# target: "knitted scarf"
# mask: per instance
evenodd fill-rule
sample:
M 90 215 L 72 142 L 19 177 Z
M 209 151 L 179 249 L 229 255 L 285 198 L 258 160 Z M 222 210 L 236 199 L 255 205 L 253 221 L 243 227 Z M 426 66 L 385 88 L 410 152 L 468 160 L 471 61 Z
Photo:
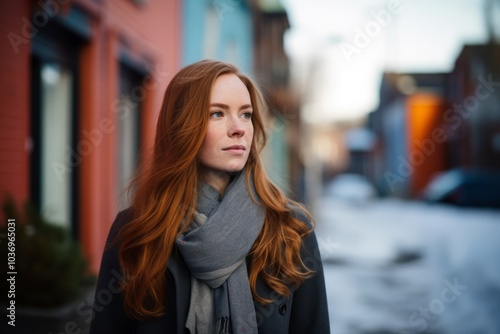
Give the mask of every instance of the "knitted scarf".
M 216 190 L 208 185 L 204 184 L 199 188 L 197 208 L 194 219 L 187 231 L 178 238 L 176 243 L 191 273 L 191 288 L 190 305 L 186 322 L 186 326 L 192 334 L 197 333 L 235 333 L 257 333 L 257 328 L 254 305 L 248 279 L 247 267 L 245 259 L 260 231 L 263 224 L 265 213 L 264 208 L 256 204 L 250 196 L 249 190 L 255 194 L 252 184 L 252 190 L 247 189 L 245 181 L 245 171 L 241 171 L 229 185 L 223 198 L 219 201 L 220 195 Z

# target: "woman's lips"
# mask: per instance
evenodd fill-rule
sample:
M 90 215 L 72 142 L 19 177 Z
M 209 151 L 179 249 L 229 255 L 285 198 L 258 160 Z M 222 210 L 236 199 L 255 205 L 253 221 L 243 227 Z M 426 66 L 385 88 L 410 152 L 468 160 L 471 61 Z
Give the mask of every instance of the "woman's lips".
M 223 148 L 223 152 L 224 151 L 236 154 L 243 154 L 246 149 L 244 146 L 240 145 L 234 145 L 229 147 Z

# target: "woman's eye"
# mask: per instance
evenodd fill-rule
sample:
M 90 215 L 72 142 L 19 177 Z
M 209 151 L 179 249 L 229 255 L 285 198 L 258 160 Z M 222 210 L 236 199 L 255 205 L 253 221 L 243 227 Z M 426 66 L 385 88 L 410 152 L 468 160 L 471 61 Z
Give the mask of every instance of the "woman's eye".
M 222 115 L 224 114 L 220 111 L 214 111 L 216 112 L 212 112 L 210 115 L 210 116 L 216 118 L 224 116 Z
M 252 112 L 245 112 L 243 115 L 244 118 L 250 119 L 252 115 Z

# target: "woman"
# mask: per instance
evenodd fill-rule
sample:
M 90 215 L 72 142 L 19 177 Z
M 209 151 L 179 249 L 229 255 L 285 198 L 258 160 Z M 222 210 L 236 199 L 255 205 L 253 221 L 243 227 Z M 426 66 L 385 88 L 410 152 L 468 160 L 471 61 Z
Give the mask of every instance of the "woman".
M 231 65 L 215 61 L 202 61 L 183 68 L 171 81 L 166 91 L 158 121 L 153 156 L 150 163 L 138 173 L 133 186 L 135 190 L 131 208 L 119 213 L 111 229 L 102 261 L 97 287 L 90 333 L 330 333 L 323 272 L 317 242 L 312 229 L 311 217 L 303 207 L 289 200 L 267 178 L 259 157 L 265 138 L 262 116 L 266 111 L 264 100 L 253 82 Z

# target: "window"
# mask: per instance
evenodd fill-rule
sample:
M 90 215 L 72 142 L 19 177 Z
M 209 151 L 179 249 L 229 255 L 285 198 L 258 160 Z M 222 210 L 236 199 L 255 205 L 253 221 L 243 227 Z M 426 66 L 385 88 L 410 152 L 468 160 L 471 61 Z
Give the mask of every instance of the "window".
M 77 35 L 68 30 L 57 19 L 53 19 L 36 34 L 32 41 L 31 70 L 31 112 L 30 133 L 32 145 L 30 155 L 30 195 L 32 201 L 46 220 L 67 228 L 76 239 L 78 235 L 78 201 L 77 181 L 79 165 L 82 159 L 77 152 L 78 116 L 78 96 L 77 92 L 79 51 L 83 40 Z M 74 14 L 70 14 L 66 20 L 70 20 Z
M 69 227 L 72 220 L 71 214 L 72 182 L 70 168 L 58 169 L 54 162 L 65 162 L 68 166 L 67 157 L 73 160 L 78 157 L 71 157 L 73 116 L 72 111 L 73 98 L 72 94 L 73 80 L 73 73 L 68 67 L 58 63 L 42 63 L 40 70 L 40 94 L 40 125 L 40 164 L 40 208 L 45 217 L 52 222 Z
M 117 200 L 119 207 L 124 208 L 130 204 L 130 200 L 129 195 L 126 191 L 131 180 L 138 163 L 140 148 L 140 130 L 141 124 L 140 117 L 141 103 L 144 97 L 144 91 L 142 87 L 143 75 L 122 63 L 120 67 L 119 100 L 119 109 L 117 125 L 117 170 L 116 174 L 117 178 L 116 182 L 117 186 L 116 192 L 118 196 Z

